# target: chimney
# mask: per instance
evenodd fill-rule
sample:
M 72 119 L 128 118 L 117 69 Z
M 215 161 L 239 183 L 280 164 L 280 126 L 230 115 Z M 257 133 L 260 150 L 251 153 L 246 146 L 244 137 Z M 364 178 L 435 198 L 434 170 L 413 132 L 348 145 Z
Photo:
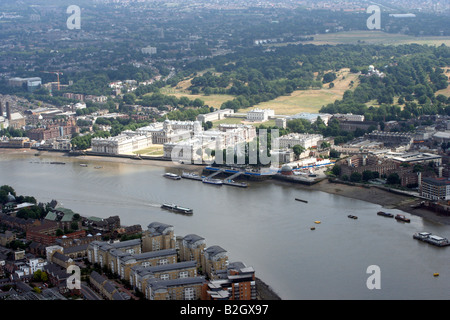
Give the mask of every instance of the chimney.
M 11 114 L 10 105 L 8 101 L 6 103 L 6 111 L 8 120 L 11 120 Z

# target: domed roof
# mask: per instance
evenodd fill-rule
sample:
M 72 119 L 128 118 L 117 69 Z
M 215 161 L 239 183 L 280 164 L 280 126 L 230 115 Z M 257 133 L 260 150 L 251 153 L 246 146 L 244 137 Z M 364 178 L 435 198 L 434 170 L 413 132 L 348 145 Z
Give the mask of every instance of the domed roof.
M 281 169 L 282 172 L 291 171 L 292 171 L 292 167 L 288 165 L 283 165 Z
M 9 191 L 7 198 L 8 202 L 12 202 L 16 200 L 14 196 L 15 195 L 12 195 Z

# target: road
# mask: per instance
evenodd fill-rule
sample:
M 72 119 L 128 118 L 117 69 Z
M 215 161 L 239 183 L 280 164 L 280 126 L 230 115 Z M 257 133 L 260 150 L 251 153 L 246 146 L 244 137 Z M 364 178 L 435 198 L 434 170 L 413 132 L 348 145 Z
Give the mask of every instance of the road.
M 94 291 L 84 284 L 81 284 L 81 292 L 85 299 L 88 300 L 103 300 L 99 295 L 94 292 Z

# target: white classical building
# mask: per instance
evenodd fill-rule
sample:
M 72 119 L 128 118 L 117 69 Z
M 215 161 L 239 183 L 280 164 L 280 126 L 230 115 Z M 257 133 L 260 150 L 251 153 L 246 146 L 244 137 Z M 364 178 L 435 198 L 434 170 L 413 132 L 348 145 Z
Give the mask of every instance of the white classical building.
M 318 117 L 320 117 L 326 126 L 327 125 L 328 125 L 329 120 L 334 116 L 332 114 L 322 113 L 311 113 L 303 112 L 290 116 L 289 116 L 287 120 L 302 119 L 308 120 L 311 124 L 316 122 Z
M 323 136 L 319 134 L 308 134 L 290 133 L 292 134 L 285 135 L 278 138 L 278 147 L 281 149 L 294 147 L 295 145 L 299 145 L 306 149 L 313 147 L 318 145 L 319 141 L 323 140 Z
M 275 115 L 274 110 L 270 109 L 263 109 L 255 108 L 247 112 L 247 121 L 263 122 L 268 120 L 270 116 L 271 117 L 273 117 Z
M 240 143 L 252 141 L 256 136 L 256 130 L 253 126 L 238 124 L 220 124 L 218 130 L 202 131 L 195 134 L 191 137 L 177 142 L 169 142 L 164 144 L 164 157 L 169 159 L 183 161 L 201 161 L 204 157 L 209 155 L 207 151 L 208 149 L 222 152 L 222 150 L 231 147 L 235 147 Z
M 152 139 L 151 135 L 147 135 L 138 133 L 130 130 L 126 130 L 119 135 L 114 137 L 106 138 L 93 138 L 91 142 L 93 152 L 112 154 L 129 154 L 135 151 L 146 148 L 152 145 Z
M 197 116 L 197 120 L 201 122 L 214 121 L 225 119 L 226 116 L 234 114 L 234 110 L 232 109 L 223 109 L 219 110 L 216 110 L 216 111 L 205 114 L 201 114 Z
M 153 144 L 158 144 L 162 145 L 166 143 L 175 143 L 190 138 L 194 135 L 200 134 L 203 130 L 200 121 L 174 121 L 166 120 L 162 123 L 157 123 L 149 125 L 150 126 L 140 128 L 135 131 L 128 130 L 123 132 L 118 136 L 106 138 L 93 138 L 91 143 L 93 152 L 112 154 L 129 154 L 135 151 L 147 148 Z

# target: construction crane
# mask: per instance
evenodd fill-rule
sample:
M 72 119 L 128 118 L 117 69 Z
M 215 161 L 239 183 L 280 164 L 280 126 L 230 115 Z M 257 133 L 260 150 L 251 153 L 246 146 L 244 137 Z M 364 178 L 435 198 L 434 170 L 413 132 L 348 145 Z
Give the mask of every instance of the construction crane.
M 59 92 L 60 89 L 60 75 L 63 75 L 63 73 L 58 71 L 54 72 L 48 71 L 41 71 L 44 73 L 49 73 L 56 74 L 57 76 L 57 88 Z

